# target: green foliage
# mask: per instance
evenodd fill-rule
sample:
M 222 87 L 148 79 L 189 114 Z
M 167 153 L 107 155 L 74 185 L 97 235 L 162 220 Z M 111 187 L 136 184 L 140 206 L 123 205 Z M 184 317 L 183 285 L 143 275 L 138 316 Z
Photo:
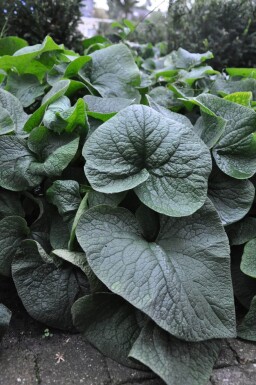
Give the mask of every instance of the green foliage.
M 168 21 L 168 42 L 169 50 L 177 49 L 182 47 L 192 52 L 202 52 L 208 49 L 215 53 L 215 58 L 213 62 L 214 67 L 220 70 L 228 66 L 241 67 L 249 67 L 254 65 L 255 61 L 255 56 L 254 49 L 256 41 L 255 33 L 256 19 L 256 4 L 254 0 L 197 0 L 193 1 L 181 0 L 177 0 L 169 2 Z
M 96 37 L 83 41 L 84 54 L 80 55 L 57 44 L 49 36 L 40 44 L 30 46 L 14 37 L 1 39 L 0 74 L 0 247 L 0 276 L 13 279 L 19 297 L 28 313 L 34 318 L 49 327 L 72 331 L 76 328 L 95 346 L 106 355 L 125 365 L 144 370 L 150 368 L 168 385 L 206 385 L 220 348 L 220 339 L 235 337 L 237 329 L 241 338 L 255 340 L 255 309 L 256 287 L 255 253 L 256 237 L 255 198 L 256 153 L 255 136 L 256 114 L 256 82 L 253 69 L 231 68 L 221 74 L 206 63 L 213 58 L 212 52 L 191 53 L 182 48 L 161 56 L 159 46 L 139 46 L 131 50 L 125 33 L 123 42 L 114 45 L 104 38 Z M 0 337 L 6 331 L 10 318 L 10 311 L 0 304 Z M 236 328 L 234 295 L 244 308 Z M 130 30 L 134 27 L 126 21 L 124 26 Z M 49 329 L 45 329 L 44 337 L 51 336 Z
M 0 13 L 1 17 L 0 28 L 2 35 L 14 35 L 27 40 L 31 44 L 35 44 L 39 43 L 44 39 L 45 35 L 49 35 L 53 37 L 58 44 L 64 43 L 67 48 L 79 48 L 79 43 L 82 39 L 82 36 L 77 29 L 81 16 L 80 8 L 83 2 L 82 0 L 12 0 L 10 1 L 0 0 Z

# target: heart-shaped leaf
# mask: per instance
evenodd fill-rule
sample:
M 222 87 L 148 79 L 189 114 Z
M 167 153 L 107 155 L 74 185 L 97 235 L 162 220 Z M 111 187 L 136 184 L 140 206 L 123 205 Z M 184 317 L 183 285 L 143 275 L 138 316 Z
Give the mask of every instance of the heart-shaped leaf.
M 227 237 L 221 225 L 219 217 L 211 203 L 207 201 L 205 205 L 192 216 L 180 218 L 161 217 L 161 223 L 160 232 L 155 242 L 147 242 L 142 235 L 142 230 L 135 218 L 128 210 L 121 208 L 114 208 L 107 206 L 97 206 L 85 212 L 82 216 L 76 230 L 77 239 L 87 256 L 88 262 L 94 272 L 99 278 L 110 290 L 119 295 L 144 312 L 150 317 L 161 327 L 175 336 L 184 340 L 197 341 L 214 338 L 230 337 L 235 335 L 235 322 L 233 296 L 230 273 L 229 247 Z
M 207 180 L 211 167 L 211 160 L 209 151 L 205 145 L 192 130 L 190 126 L 183 125 L 178 121 L 169 119 L 149 107 L 138 105 L 128 107 L 96 129 L 91 135 L 85 144 L 83 154 L 86 160 L 85 173 L 93 188 L 98 191 L 106 193 L 115 193 L 134 188 L 137 195 L 142 202 L 157 212 L 176 217 L 190 215 L 201 207 L 205 203 L 207 188 Z

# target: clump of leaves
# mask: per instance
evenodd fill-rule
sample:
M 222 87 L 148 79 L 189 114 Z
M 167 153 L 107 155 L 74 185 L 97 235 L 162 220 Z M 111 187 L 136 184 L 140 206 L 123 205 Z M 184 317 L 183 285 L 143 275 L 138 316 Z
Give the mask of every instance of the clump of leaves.
M 255 53 L 253 48 L 255 45 L 256 5 L 255 0 L 196 0 L 194 1 L 182 0 L 169 1 L 168 20 L 168 46 L 170 51 L 182 47 L 192 52 L 203 52 L 206 50 L 210 50 L 215 53 L 213 64 L 216 69 L 221 70 L 226 67 L 231 65 L 243 67 L 247 67 L 254 66 L 255 60 Z
M 196 54 L 180 49 L 162 58 L 140 59 L 138 68 L 131 50 L 124 44 L 111 45 L 105 38 L 95 37 L 84 42 L 85 54 L 79 55 L 57 44 L 48 36 L 40 45 L 21 47 L 25 43 L 15 38 L 8 38 L 8 46 L 3 44 L 0 60 L 0 217 L 2 230 L 0 236 L 0 274 L 13 280 L 19 297 L 27 311 L 32 317 L 48 326 L 65 330 L 78 330 L 100 351 L 125 365 L 137 368 L 150 368 L 169 385 L 206 385 L 218 355 L 222 338 L 239 337 L 255 340 L 255 291 L 254 256 L 256 232 L 254 207 L 256 162 L 255 129 L 256 119 L 253 69 L 229 69 L 229 78 L 205 64 L 211 53 Z M 236 329 L 234 294 L 245 310 Z M 1 334 L 9 323 L 10 314 L 4 307 L 0 316 Z
M 41 43 L 47 33 L 59 44 L 64 44 L 67 48 L 80 49 L 80 44 L 83 38 L 82 34 L 78 30 L 78 25 L 82 17 L 81 8 L 84 2 L 81 0 L 17 0 L 8 1 L 0 0 L 0 15 L 1 13 L 0 29 L 2 32 L 2 36 L 14 35 L 27 40 L 31 44 Z

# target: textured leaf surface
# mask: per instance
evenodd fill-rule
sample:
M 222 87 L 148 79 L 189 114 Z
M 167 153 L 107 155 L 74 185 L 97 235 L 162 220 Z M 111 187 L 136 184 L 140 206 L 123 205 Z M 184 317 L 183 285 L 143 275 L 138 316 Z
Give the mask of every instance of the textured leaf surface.
M 76 181 L 70 180 L 58 180 L 53 182 L 52 186 L 47 190 L 47 198 L 49 202 L 57 206 L 60 215 L 62 215 L 65 220 L 69 220 L 73 218 L 80 204 L 81 200 L 79 189 L 79 185 Z
M 80 293 L 89 294 L 88 283 L 85 276 L 80 276 L 69 266 L 59 268 L 55 265 L 37 242 L 30 240 L 23 241 L 14 259 L 12 266 L 12 272 L 14 281 L 19 295 L 27 311 L 33 318 L 50 326 L 62 329 L 72 329 L 71 306 L 78 297 Z
M 188 69 L 198 65 L 205 61 L 205 60 L 213 58 L 213 54 L 209 51 L 206 52 L 201 54 L 197 53 L 191 53 L 182 48 L 180 48 L 176 51 L 172 52 L 170 56 L 176 68 L 181 68 Z
M 40 125 L 43 119 L 45 111 L 50 104 L 55 102 L 56 101 L 64 95 L 68 89 L 70 85 L 70 81 L 68 80 L 63 80 L 55 84 L 50 91 L 45 96 L 43 100 L 42 104 L 36 111 L 31 114 L 26 123 L 24 127 L 25 132 L 30 132 L 34 128 Z
M 20 198 L 20 194 L 5 190 L 1 189 L 0 190 L 0 219 L 2 219 L 7 216 L 10 216 L 15 215 L 23 217 L 25 216 L 24 210 L 21 204 Z
M 151 320 L 142 330 L 138 338 L 131 349 L 129 356 L 134 358 L 146 365 L 163 379 L 167 385 L 205 385 L 211 374 L 213 366 L 218 356 L 221 344 L 217 341 L 208 341 L 193 343 L 179 340 L 173 337 L 153 323 Z
M 125 209 L 105 206 L 98 206 L 89 210 L 82 215 L 76 231 L 77 238 L 86 255 L 91 268 L 103 283 L 112 291 L 121 296 L 151 317 L 158 325 L 172 334 L 182 339 L 196 341 L 207 339 L 234 336 L 235 332 L 234 307 L 229 267 L 229 251 L 228 240 L 220 222 L 219 218 L 212 205 L 208 201 L 203 207 L 190 217 L 182 218 L 162 217 L 160 232 L 155 242 L 147 242 L 141 235 L 142 230 L 133 215 Z
M 134 188 L 140 200 L 155 211 L 172 216 L 183 216 L 190 215 L 202 206 L 206 198 L 207 180 L 211 167 L 211 161 L 209 151 L 204 144 L 190 128 L 176 121 L 167 119 L 159 113 L 148 107 L 136 105 L 126 108 L 95 130 L 86 142 L 83 153 L 86 160 L 85 173 L 93 188 L 98 191 L 106 193 L 115 193 Z
M 28 143 L 30 150 L 37 154 L 38 160 L 35 160 L 30 166 L 29 170 L 33 175 L 50 176 L 59 176 L 72 160 L 77 152 L 79 142 L 79 138 L 72 134 L 62 134 L 61 136 L 53 132 L 42 126 L 34 129 L 29 136 Z
M 41 181 L 41 177 L 37 175 L 32 175 L 29 170 L 31 163 L 36 160 L 34 155 L 32 153 L 27 147 L 26 141 L 17 137 L 13 136 L 2 136 L 0 139 L 0 186 L 6 189 L 16 191 L 20 191 L 25 190 L 29 187 L 37 186 Z
M 248 312 L 240 324 L 238 324 L 238 329 L 237 327 L 238 333 L 238 337 L 245 339 L 245 340 L 256 341 L 256 295 L 252 300 L 249 311 Z
M 140 365 L 128 358 L 129 351 L 139 335 L 142 326 L 144 322 L 145 316 L 121 298 L 111 293 L 99 293 L 83 297 L 74 303 L 72 310 L 73 319 L 75 327 L 85 336 L 87 340 L 91 343 L 104 354 L 126 366 L 137 367 Z
M 222 171 L 233 178 L 244 179 L 251 177 L 256 171 L 256 137 L 255 132 L 256 118 L 256 114 L 252 109 L 212 95 L 202 94 L 193 100 L 200 105 L 204 109 L 208 110 L 227 121 L 224 132 L 216 144 L 213 148 L 213 155 L 218 166 Z
M 96 119 L 101 119 L 99 120 L 105 121 L 116 114 L 117 112 L 130 105 L 133 104 L 134 100 L 122 98 L 114 97 L 116 98 L 110 97 L 112 98 L 102 98 L 90 95 L 87 95 L 83 98 L 85 102 L 86 102 L 88 111 L 87 112 L 88 116 L 92 116 Z
M 2 304 L 0 304 L 0 339 L 6 331 L 9 325 L 9 324 L 11 317 L 12 314 L 10 310 Z
M 0 89 L 0 107 L 1 107 L 6 110 L 11 118 L 14 125 L 15 132 L 21 134 L 22 134 L 23 129 L 26 122 L 28 118 L 28 116 L 23 110 L 22 104 L 20 102 L 16 97 L 9 92 L 2 89 Z M 1 114 L 0 117 L 1 119 Z
M 195 131 L 208 147 L 211 148 L 216 144 L 224 132 L 226 125 L 226 120 L 220 117 L 204 113 L 204 111 L 201 111 L 201 115 L 197 121 L 194 127 Z
M 116 44 L 109 47 L 93 52 L 90 56 L 92 59 L 92 64 L 89 79 L 94 88 L 99 92 L 102 97 L 118 97 L 138 100 L 140 98 L 138 90 L 134 86 L 138 86 L 140 82 L 139 70 L 135 63 L 131 51 L 123 44 Z
M 252 183 L 248 180 L 238 180 L 230 177 L 225 174 L 215 167 L 211 174 L 209 179 L 208 192 L 208 196 L 213 203 L 221 219 L 223 225 L 227 225 L 238 221 L 246 215 L 250 209 L 254 200 L 255 193 L 255 189 Z
M 241 264 L 241 271 L 245 274 L 253 278 L 256 278 L 256 238 L 253 239 L 246 243 L 242 257 Z
M 0 274 L 6 276 L 10 276 L 11 272 L 11 264 L 16 251 L 22 241 L 27 237 L 29 233 L 29 229 L 25 220 L 18 216 L 10 216 L 5 218 L 0 221 L 1 230 L 0 235 Z
M 40 96 L 44 94 L 45 85 L 41 84 L 38 79 L 35 75 L 27 74 L 20 75 L 20 76 L 15 73 L 11 73 L 8 77 L 6 86 L 6 90 L 13 94 L 20 102 L 23 107 L 27 107 L 34 103 L 36 99 Z
M 241 245 L 256 237 L 256 218 L 250 217 L 246 217 L 248 218 L 245 218 L 239 222 L 229 226 L 226 229 L 229 239 L 230 243 L 231 246 L 236 245 Z

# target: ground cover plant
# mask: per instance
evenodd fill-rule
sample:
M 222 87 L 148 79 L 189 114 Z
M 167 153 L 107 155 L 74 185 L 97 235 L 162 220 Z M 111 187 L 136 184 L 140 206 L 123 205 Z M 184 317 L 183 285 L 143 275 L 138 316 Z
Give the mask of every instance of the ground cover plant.
M 0 41 L 0 187 L 0 276 L 0 292 L 13 283 L 26 311 L 35 319 L 52 328 L 80 332 L 103 353 L 125 365 L 140 369 L 151 369 L 169 385 L 206 385 L 219 352 L 222 338 L 238 337 L 255 341 L 256 287 L 255 255 L 256 223 L 255 215 L 256 125 L 255 99 L 255 69 L 228 68 L 221 74 L 205 62 L 213 56 L 210 52 L 199 54 L 180 49 L 160 58 L 158 48 L 147 47 L 147 55 L 139 56 L 144 46 L 131 51 L 126 42 L 113 45 L 106 38 L 96 37 L 84 41 L 84 56 L 56 44 L 48 35 L 41 44 L 31 46 L 13 37 Z M 4 302 L 0 307 L 0 335 L 6 331 L 11 315 Z

